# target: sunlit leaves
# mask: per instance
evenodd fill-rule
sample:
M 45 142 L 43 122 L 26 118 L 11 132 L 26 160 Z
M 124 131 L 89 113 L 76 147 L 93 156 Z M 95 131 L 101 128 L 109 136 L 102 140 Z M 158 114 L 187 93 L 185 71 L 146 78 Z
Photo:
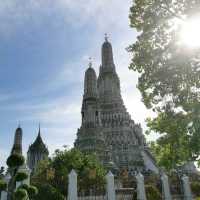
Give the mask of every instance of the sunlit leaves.
M 129 68 L 141 73 L 138 82 L 138 88 L 142 95 L 142 99 L 147 108 L 150 108 L 158 114 L 157 118 L 148 120 L 149 132 L 154 131 L 160 133 L 162 137 L 157 142 L 157 146 L 160 163 L 170 168 L 180 164 L 185 161 L 192 160 L 198 160 L 200 153 L 200 131 L 199 127 L 200 107 L 200 47 L 195 49 L 189 48 L 180 40 L 181 27 L 185 21 L 197 15 L 200 9 L 200 0 L 134 0 L 133 5 L 130 9 L 130 25 L 138 31 L 138 36 L 136 42 L 129 46 L 128 50 L 132 55 L 132 61 Z

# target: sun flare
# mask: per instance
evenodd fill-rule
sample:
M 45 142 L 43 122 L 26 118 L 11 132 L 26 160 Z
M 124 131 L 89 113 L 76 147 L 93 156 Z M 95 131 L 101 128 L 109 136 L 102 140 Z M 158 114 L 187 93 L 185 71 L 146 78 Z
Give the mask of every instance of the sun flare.
M 180 36 L 180 41 L 182 44 L 187 46 L 191 48 L 196 48 L 200 47 L 200 17 L 199 17 L 187 21 L 183 23 L 182 22 Z

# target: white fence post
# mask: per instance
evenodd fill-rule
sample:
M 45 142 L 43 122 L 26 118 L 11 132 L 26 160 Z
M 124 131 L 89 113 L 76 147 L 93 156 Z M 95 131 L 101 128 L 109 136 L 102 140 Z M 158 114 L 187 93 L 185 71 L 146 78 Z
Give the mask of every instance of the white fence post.
M 68 200 L 78 200 L 77 189 L 77 175 L 75 171 L 76 170 L 72 170 L 68 176 L 69 177 L 68 190 Z
M 146 197 L 145 189 L 144 182 L 144 177 L 140 172 L 136 175 L 137 185 L 137 200 L 147 200 Z
M 110 170 L 106 176 L 107 186 L 107 194 L 108 200 L 116 200 L 115 190 L 114 183 L 114 176 Z
M 161 177 L 162 185 L 162 195 L 164 200 L 172 200 L 172 196 L 171 196 L 169 184 L 168 177 L 164 172 Z
M 2 191 L 1 194 L 1 198 L 0 199 L 3 200 L 7 200 L 7 191 Z
M 192 200 L 193 199 L 191 190 L 188 176 L 184 175 L 182 178 L 183 187 L 184 195 L 184 200 Z
M 2 191 L 1 193 L 0 200 L 7 200 L 8 196 L 8 192 L 6 191 Z M 8 191 L 8 185 L 11 178 L 10 174 L 8 173 L 7 173 L 4 179 L 4 180 L 7 184 L 7 188 L 6 188 Z

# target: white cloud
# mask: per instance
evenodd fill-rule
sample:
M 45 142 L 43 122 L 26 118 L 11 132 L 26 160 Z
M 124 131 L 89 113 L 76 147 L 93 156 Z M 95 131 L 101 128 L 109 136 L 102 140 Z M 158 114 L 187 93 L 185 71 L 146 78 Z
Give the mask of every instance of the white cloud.
M 19 29 L 26 23 L 33 25 L 41 24 L 46 17 L 51 17 L 53 23 L 60 23 L 54 19 L 55 15 L 59 13 L 60 21 L 64 20 L 68 24 L 75 26 L 83 26 L 90 22 L 95 24 L 99 31 L 108 31 L 112 26 L 112 30 L 116 28 L 120 31 L 123 31 L 124 23 L 123 18 L 128 19 L 128 14 L 131 0 L 127 0 L 122 2 L 121 0 L 86 0 L 59 0 L 55 1 L 49 0 L 23 0 L 21 1 L 13 0 L 0 1 L 0 21 L 1 25 L 0 29 L 0 33 L 4 35 L 4 36 L 8 36 L 14 32 Z M 128 24 L 128 20 L 124 22 Z

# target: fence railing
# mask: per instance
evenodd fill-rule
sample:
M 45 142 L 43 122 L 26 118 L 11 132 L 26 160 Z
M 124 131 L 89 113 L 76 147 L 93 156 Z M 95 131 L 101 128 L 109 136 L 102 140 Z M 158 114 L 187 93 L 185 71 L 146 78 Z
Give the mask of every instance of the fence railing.
M 106 175 L 106 194 L 101 195 L 97 195 L 97 196 L 92 194 L 88 196 L 81 195 L 78 195 L 77 190 L 77 175 L 76 173 L 73 169 L 69 175 L 68 196 L 68 200 L 133 200 L 134 189 L 130 188 L 131 189 L 121 189 L 121 193 L 120 190 L 115 189 L 114 179 L 114 175 L 110 172 Z M 137 195 L 137 200 L 147 200 L 144 182 L 144 177 L 140 172 L 136 175 L 137 187 L 137 191 L 136 189 Z M 167 175 L 163 173 L 161 177 L 162 187 L 162 199 L 165 200 L 170 200 L 174 199 L 171 194 Z M 193 199 L 190 187 L 189 178 L 185 175 L 180 179 L 182 180 L 183 190 L 183 197 L 181 197 L 181 199 L 188 200 L 193 200 Z M 174 198 L 180 199 L 180 195 Z
M 68 189 L 68 196 L 67 200 L 133 200 L 135 191 L 133 188 L 129 188 L 115 189 L 114 176 L 110 171 L 106 176 L 106 190 L 101 193 L 97 193 L 97 194 L 91 192 L 87 195 L 83 193 L 78 193 L 77 184 L 77 174 L 75 170 L 72 170 L 68 176 L 69 180 Z M 165 200 L 193 200 L 193 197 L 191 191 L 189 179 L 186 175 L 182 176 L 181 181 L 182 186 L 183 190 L 183 195 L 181 196 L 174 196 L 174 194 L 172 198 L 169 185 L 168 177 L 167 175 L 163 173 L 161 177 L 162 189 L 162 199 Z M 147 200 L 144 182 L 144 177 L 140 172 L 135 175 L 137 184 L 137 188 L 136 190 L 137 196 L 137 200 Z M 0 200 L 7 200 L 7 192 L 2 190 Z M 17 184 L 18 188 L 19 184 Z

